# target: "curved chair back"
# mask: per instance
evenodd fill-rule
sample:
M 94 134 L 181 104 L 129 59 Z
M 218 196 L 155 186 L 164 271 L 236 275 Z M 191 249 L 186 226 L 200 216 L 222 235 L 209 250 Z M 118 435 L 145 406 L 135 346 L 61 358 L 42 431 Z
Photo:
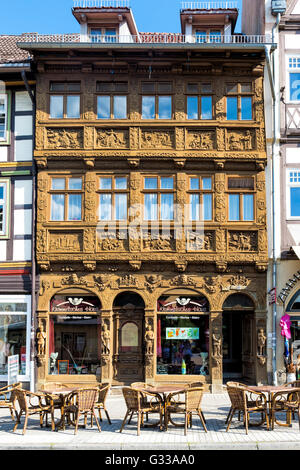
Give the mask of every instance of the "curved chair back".
M 140 399 L 141 393 L 139 390 L 128 387 L 123 387 L 122 391 L 128 410 L 137 410 L 137 412 L 140 408 Z
M 185 391 L 186 399 L 186 407 L 187 411 L 197 410 L 200 409 L 201 402 L 203 397 L 203 387 L 196 387 L 194 388 L 190 388 Z

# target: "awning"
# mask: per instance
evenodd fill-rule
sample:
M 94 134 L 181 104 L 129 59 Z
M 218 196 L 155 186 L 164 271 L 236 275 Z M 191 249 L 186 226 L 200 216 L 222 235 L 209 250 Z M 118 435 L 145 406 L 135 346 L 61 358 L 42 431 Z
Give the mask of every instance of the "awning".
M 296 245 L 298 246 L 292 246 L 292 248 L 298 258 L 300 259 L 300 245 Z

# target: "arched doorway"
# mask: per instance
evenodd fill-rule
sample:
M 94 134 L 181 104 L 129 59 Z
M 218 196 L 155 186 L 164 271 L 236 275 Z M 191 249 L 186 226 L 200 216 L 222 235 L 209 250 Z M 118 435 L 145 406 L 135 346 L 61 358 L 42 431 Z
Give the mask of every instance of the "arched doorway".
M 145 305 L 143 299 L 139 294 L 132 292 L 124 292 L 117 295 L 113 303 L 113 328 L 114 332 L 113 365 L 113 384 L 127 385 L 133 382 L 144 380 L 144 322 L 144 313 Z
M 254 320 L 254 311 L 255 307 L 253 301 L 246 294 L 235 293 L 227 297 L 223 305 L 222 331 L 223 341 L 223 377 L 224 381 L 231 379 L 249 381 L 255 381 L 254 346 L 254 333 L 255 329 Z
M 298 380 L 300 377 L 300 288 L 292 297 L 287 306 L 286 312 L 290 316 L 291 324 L 290 326 L 291 336 L 289 343 L 290 361 L 296 364 L 296 376 Z

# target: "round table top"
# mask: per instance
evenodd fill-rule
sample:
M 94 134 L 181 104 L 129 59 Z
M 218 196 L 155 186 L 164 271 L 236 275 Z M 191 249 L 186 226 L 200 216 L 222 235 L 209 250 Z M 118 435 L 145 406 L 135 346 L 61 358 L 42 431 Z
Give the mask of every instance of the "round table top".
M 164 385 L 160 385 L 153 387 L 145 387 L 144 390 L 149 392 L 152 393 L 167 393 L 178 392 L 188 387 L 188 385 L 187 384 L 177 385 L 166 384 Z
M 278 386 L 270 385 L 262 385 L 260 386 L 247 386 L 248 389 L 251 389 L 255 391 L 262 392 L 268 392 L 266 393 L 272 392 L 285 391 L 289 388 L 292 388 L 290 387 L 286 387 L 283 385 Z

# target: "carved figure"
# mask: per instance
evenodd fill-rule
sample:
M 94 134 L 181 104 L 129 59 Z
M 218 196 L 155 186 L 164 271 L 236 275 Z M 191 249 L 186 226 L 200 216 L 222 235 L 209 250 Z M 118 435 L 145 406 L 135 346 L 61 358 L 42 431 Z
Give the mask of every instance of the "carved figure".
M 266 342 L 266 338 L 263 327 L 258 330 L 258 352 L 261 357 L 264 353 L 265 346 Z
M 45 350 L 46 334 L 44 330 L 43 325 L 44 324 L 40 323 L 36 333 L 37 347 L 37 353 L 39 356 L 43 356 L 45 354 Z
M 153 354 L 153 353 L 154 333 L 150 324 L 148 324 L 146 330 L 145 334 L 146 350 L 146 354 Z
M 102 329 L 101 337 L 102 343 L 102 354 L 106 355 L 109 354 L 110 354 L 110 333 L 108 329 L 108 327 L 106 323 L 104 323 Z
M 213 343 L 213 357 L 217 359 L 218 358 L 221 356 L 221 341 L 222 339 L 220 334 L 213 333 L 215 334 L 212 335 Z

